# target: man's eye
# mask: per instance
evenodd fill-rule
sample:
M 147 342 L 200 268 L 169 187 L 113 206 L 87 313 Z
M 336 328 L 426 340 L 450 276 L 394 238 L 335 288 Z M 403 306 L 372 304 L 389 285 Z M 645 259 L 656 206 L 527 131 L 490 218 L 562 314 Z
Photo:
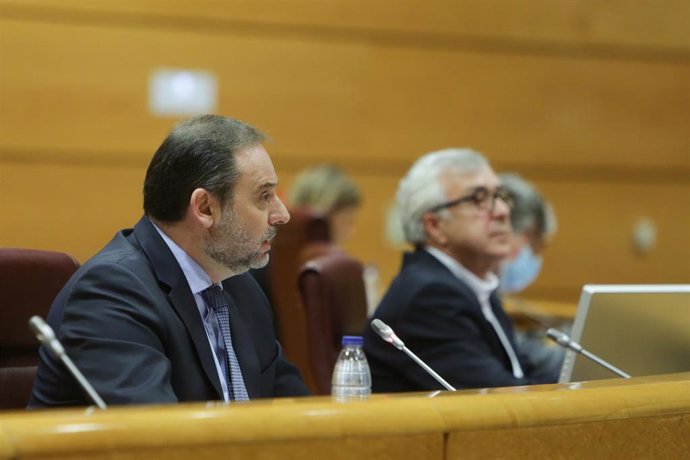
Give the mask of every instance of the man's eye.
M 484 189 L 478 189 L 473 193 L 472 197 L 473 201 L 477 203 L 481 203 L 485 201 L 489 196 L 488 190 Z

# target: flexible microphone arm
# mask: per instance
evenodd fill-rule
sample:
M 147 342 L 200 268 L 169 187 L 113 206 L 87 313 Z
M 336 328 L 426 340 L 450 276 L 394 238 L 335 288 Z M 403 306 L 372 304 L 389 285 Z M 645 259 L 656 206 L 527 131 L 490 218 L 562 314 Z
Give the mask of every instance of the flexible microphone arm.
M 54 357 L 60 360 L 85 392 L 90 400 L 94 404 L 100 409 L 106 409 L 107 407 L 105 403 L 95 390 L 67 355 L 64 348 L 57 338 L 52 328 L 39 316 L 32 316 L 29 321 L 29 327 L 40 342 Z
M 621 377 L 626 378 L 630 378 L 632 377 L 628 374 L 583 348 L 580 344 L 572 340 L 567 334 L 552 328 L 549 328 L 546 333 L 548 337 L 561 346 L 583 355 L 593 361 L 602 366 Z
M 456 391 L 456 389 L 451 385 L 406 347 L 404 343 L 394 332 L 392 328 L 379 319 L 374 319 L 371 323 L 371 325 L 374 330 L 383 340 L 392 344 L 396 348 L 404 352 L 437 381 L 449 391 Z

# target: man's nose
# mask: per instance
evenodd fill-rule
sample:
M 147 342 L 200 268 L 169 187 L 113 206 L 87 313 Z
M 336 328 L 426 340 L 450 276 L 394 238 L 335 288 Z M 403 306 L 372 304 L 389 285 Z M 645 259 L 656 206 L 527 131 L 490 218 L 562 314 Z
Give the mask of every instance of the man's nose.
M 272 209 L 269 215 L 269 225 L 282 225 L 287 223 L 290 219 L 290 215 L 286 207 L 277 195 L 275 199 L 274 209 Z
M 494 197 L 493 207 L 491 211 L 491 215 L 496 218 L 509 218 L 511 210 L 507 203 L 499 197 Z

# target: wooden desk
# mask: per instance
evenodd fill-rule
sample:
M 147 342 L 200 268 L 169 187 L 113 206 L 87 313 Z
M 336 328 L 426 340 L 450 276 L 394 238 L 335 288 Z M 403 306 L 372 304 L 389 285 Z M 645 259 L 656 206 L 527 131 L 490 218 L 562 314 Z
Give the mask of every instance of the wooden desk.
M 376 395 L 366 402 L 336 403 L 325 397 L 263 401 L 225 406 L 217 403 L 113 408 L 103 412 L 88 410 L 51 410 L 31 412 L 8 412 L 0 414 L 0 459 L 52 458 L 56 459 L 97 458 L 181 458 L 338 459 L 389 459 L 556 458 L 686 458 L 690 448 L 690 373 L 624 380 L 609 380 L 567 385 L 550 385 L 434 394 Z
M 574 320 L 577 310 L 577 305 L 569 303 L 541 300 L 523 299 L 519 297 L 504 295 L 502 300 L 505 311 L 509 314 L 518 328 L 526 329 L 556 327 L 564 323 L 568 323 Z

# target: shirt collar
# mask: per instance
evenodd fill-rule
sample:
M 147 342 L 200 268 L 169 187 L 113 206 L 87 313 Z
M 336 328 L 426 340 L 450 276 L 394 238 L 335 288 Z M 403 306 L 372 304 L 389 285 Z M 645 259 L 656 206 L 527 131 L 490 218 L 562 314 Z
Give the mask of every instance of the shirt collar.
M 209 276 L 197 262 L 193 259 L 156 225 L 152 223 L 155 228 L 171 251 L 182 271 L 193 294 L 197 294 L 214 284 Z M 219 284 L 222 289 L 222 284 Z
M 499 279 L 493 272 L 489 272 L 486 280 L 483 280 L 468 270 L 452 257 L 444 252 L 434 247 L 426 246 L 424 249 L 446 267 L 454 276 L 468 285 L 478 298 L 488 298 L 494 290 L 498 289 L 499 283 Z

